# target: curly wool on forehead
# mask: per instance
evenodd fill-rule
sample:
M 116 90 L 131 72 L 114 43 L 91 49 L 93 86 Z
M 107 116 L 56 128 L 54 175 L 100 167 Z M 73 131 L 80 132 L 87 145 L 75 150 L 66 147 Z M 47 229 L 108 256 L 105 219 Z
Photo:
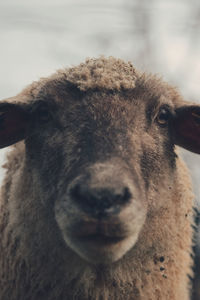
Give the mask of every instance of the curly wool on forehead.
M 65 70 L 65 75 L 66 79 L 76 85 L 80 90 L 85 91 L 89 89 L 107 89 L 111 90 L 130 89 L 135 87 L 136 76 L 136 72 L 133 66 L 130 62 L 125 63 L 123 60 L 112 57 L 106 58 L 102 57 L 95 59 L 87 59 L 85 63 L 81 63 L 80 65 Z M 58 72 L 63 74 L 63 70 Z

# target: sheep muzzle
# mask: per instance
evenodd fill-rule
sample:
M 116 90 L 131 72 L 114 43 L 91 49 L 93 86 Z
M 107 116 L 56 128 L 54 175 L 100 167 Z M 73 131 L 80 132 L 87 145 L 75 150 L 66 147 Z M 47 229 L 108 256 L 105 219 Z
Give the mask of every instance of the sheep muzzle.
M 113 161 L 98 162 L 83 169 L 68 185 L 66 194 L 62 200 L 62 208 L 67 207 L 62 212 L 62 217 L 60 216 L 61 212 L 57 205 L 56 210 L 57 221 L 60 227 L 66 242 L 72 249 L 85 259 L 96 263 L 96 255 L 104 262 L 114 261 L 121 257 L 128 249 L 136 243 L 137 238 L 145 220 L 146 211 L 144 191 L 139 187 L 136 172 L 130 172 L 128 168 L 118 158 Z

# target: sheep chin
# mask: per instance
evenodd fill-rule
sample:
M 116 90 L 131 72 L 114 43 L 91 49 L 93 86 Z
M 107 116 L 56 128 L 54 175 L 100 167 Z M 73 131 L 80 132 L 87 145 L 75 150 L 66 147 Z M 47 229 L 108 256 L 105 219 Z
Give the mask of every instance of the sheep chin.
M 69 239 L 65 240 L 68 246 L 83 259 L 88 262 L 92 264 L 108 264 L 113 263 L 117 261 L 123 257 L 129 250 L 133 248 L 137 241 L 138 240 L 139 232 L 133 235 L 123 238 L 116 239 L 116 241 L 115 242 L 113 238 L 109 243 L 109 240 L 105 241 L 98 239 L 98 237 L 94 239 L 93 243 L 92 240 L 88 241 L 89 240 L 83 241 L 81 238 L 81 241 L 77 239 L 75 242 L 75 240 L 71 241 Z

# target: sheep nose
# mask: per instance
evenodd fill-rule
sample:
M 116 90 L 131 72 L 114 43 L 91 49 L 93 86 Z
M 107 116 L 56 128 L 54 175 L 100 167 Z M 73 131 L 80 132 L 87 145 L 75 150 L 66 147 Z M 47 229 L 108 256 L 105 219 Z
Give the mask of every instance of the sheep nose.
M 102 217 L 110 216 L 119 213 L 122 207 L 129 202 L 132 197 L 131 192 L 129 187 L 123 185 L 115 187 L 90 187 L 89 184 L 82 182 L 81 184 L 80 182 L 71 186 L 70 191 L 70 196 L 78 205 L 83 211 L 97 218 Z

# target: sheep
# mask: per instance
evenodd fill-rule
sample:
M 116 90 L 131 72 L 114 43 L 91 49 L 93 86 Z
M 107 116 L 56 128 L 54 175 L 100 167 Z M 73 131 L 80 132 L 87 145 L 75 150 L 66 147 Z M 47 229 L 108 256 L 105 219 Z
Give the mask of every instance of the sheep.
M 178 148 L 182 147 L 196 153 L 200 153 L 200 106 L 185 101 L 177 90 L 166 83 L 156 76 L 137 71 L 131 63 L 120 59 L 100 57 L 88 59 L 80 65 L 60 70 L 48 78 L 43 78 L 33 83 L 16 96 L 0 102 L 0 148 L 11 146 L 5 166 L 6 174 L 1 190 L 0 243 L 0 300 L 114 300 L 189 300 L 191 292 L 190 276 L 192 278 L 192 241 L 194 222 L 192 187 L 189 172 L 180 157 Z

